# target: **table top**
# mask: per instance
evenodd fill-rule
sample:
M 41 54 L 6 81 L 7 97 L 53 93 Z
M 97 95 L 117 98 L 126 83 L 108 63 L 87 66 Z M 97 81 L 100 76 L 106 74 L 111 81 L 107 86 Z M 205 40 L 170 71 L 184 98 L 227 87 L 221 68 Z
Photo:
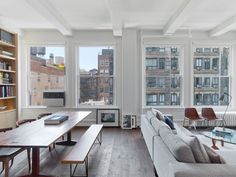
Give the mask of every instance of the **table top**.
M 60 124 L 56 125 L 46 125 L 44 124 L 44 120 L 48 118 L 50 116 L 47 116 L 39 120 L 29 123 L 23 125 L 19 127 L 5 133 L 1 133 L 0 136 L 0 147 L 47 147 L 54 142 L 63 135 L 68 132 L 80 122 L 87 116 L 92 112 L 90 111 L 76 111 L 72 112 L 59 112 L 52 114 L 55 115 L 66 115 L 70 118 L 67 120 Z
M 224 129 L 220 127 L 216 127 L 211 131 L 205 131 L 200 134 L 202 134 L 207 137 L 211 138 L 212 139 L 218 140 L 229 143 L 234 144 L 236 144 L 236 131 L 232 129 L 226 128 Z

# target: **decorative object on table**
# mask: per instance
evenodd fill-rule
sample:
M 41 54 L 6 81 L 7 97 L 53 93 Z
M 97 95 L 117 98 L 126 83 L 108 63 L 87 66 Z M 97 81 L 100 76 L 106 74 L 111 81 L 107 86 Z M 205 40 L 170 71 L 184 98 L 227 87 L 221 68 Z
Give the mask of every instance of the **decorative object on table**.
M 136 115 L 128 114 L 124 114 L 122 117 L 122 128 L 125 129 L 129 129 L 136 128 Z
M 232 96 L 231 95 L 225 92 L 224 92 L 220 98 L 219 100 L 221 101 L 225 101 L 227 104 L 225 111 L 223 115 L 223 119 L 222 117 L 223 121 L 222 125 L 223 124 L 222 126 L 225 127 L 226 123 L 225 120 L 225 116 L 228 109 L 230 102 L 231 104 Z
M 222 127 L 216 127 L 212 130 L 212 134 L 213 132 L 216 136 L 225 137 L 229 136 L 232 137 L 233 135 L 233 131 L 230 129 L 229 129 Z
M 102 124 L 107 127 L 118 127 L 119 125 L 119 109 L 97 109 L 96 114 L 96 120 L 97 118 L 96 123 L 98 124 Z
M 44 120 L 44 124 L 47 125 L 56 125 L 61 123 L 67 120 L 68 120 L 68 116 L 64 115 L 53 115 L 48 118 Z

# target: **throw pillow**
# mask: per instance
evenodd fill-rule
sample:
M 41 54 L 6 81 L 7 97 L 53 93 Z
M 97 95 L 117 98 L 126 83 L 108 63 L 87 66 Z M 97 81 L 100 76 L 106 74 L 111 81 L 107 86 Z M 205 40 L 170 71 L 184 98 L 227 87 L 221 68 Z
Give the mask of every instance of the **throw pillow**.
M 160 136 L 165 144 L 176 159 L 177 161 L 182 162 L 190 163 L 194 163 L 196 162 L 195 160 L 191 149 L 182 139 L 175 135 L 170 131 L 166 128 L 163 128 L 159 130 L 160 132 Z
M 173 130 L 175 130 L 174 123 L 173 122 L 169 117 L 165 116 L 164 117 L 164 122 Z
M 164 121 L 164 114 L 160 111 L 156 109 L 152 108 L 152 111 L 153 113 L 159 120 Z
M 204 145 L 203 145 L 210 159 L 211 163 L 216 163 L 225 164 L 226 163 L 223 157 L 218 154 L 210 148 L 208 146 Z
M 186 135 L 186 134 L 182 132 L 183 133 L 178 132 L 178 136 L 187 144 L 189 145 L 193 153 L 195 159 L 197 163 L 209 163 L 211 162 L 205 149 L 196 136 L 192 136 Z

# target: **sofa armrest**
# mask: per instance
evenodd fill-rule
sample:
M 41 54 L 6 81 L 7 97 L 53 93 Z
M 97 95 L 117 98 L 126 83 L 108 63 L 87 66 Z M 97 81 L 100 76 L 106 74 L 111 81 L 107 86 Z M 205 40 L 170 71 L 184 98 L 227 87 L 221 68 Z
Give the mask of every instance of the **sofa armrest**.
M 204 164 L 196 163 L 184 163 L 178 162 L 180 163 L 170 164 L 170 170 L 169 177 L 212 177 L 235 177 L 236 175 L 236 165 L 226 164 L 210 164 L 202 163 Z

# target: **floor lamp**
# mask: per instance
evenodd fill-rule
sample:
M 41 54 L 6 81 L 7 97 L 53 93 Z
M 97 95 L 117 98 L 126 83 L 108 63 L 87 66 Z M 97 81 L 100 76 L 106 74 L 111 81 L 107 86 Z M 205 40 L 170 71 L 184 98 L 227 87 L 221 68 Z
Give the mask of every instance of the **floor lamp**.
M 229 94 L 225 92 L 224 92 L 220 98 L 219 100 L 222 101 L 224 101 L 226 96 L 229 98 L 227 105 L 227 106 L 223 115 L 222 122 L 223 122 L 223 126 L 224 128 L 226 124 L 225 120 L 225 116 L 228 109 L 230 103 L 232 99 L 232 96 Z

